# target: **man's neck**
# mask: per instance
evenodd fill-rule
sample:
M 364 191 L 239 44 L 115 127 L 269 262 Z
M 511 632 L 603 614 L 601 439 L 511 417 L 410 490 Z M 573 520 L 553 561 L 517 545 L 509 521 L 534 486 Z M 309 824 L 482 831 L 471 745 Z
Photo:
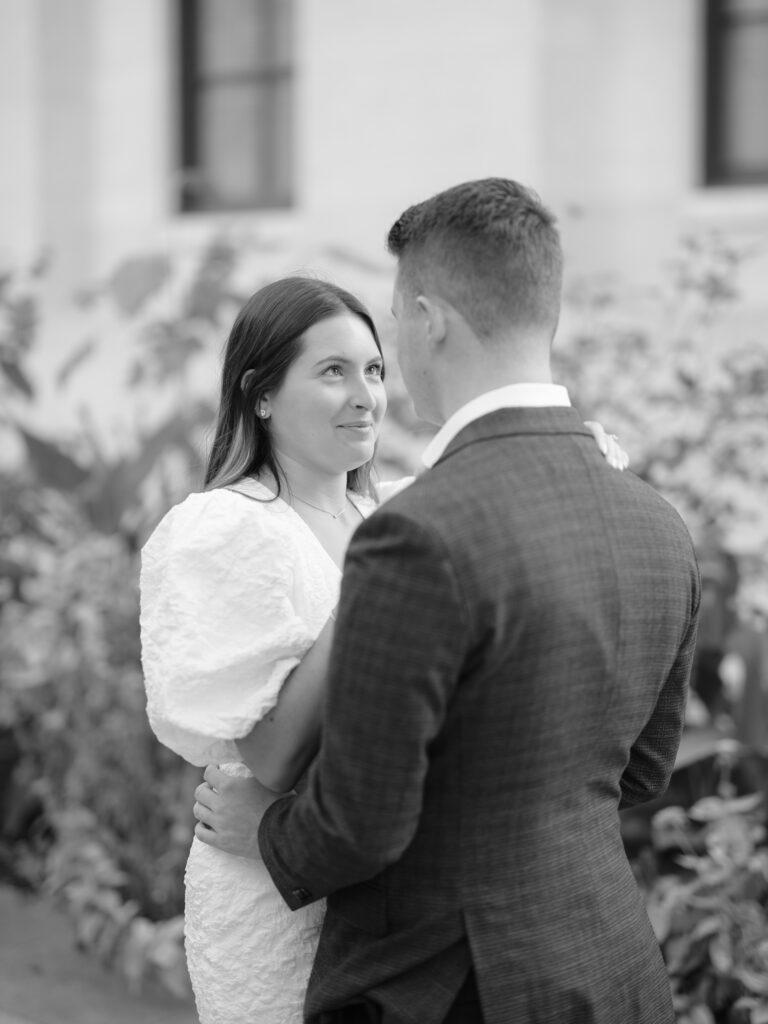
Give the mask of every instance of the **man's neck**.
M 452 387 L 446 389 L 441 405 L 442 423 L 446 422 L 454 413 L 471 401 L 491 391 L 511 385 L 524 384 L 545 385 L 553 383 L 550 369 L 543 370 L 539 367 L 526 371 L 516 371 L 503 370 L 493 374 L 484 374 L 468 380 L 457 377 Z

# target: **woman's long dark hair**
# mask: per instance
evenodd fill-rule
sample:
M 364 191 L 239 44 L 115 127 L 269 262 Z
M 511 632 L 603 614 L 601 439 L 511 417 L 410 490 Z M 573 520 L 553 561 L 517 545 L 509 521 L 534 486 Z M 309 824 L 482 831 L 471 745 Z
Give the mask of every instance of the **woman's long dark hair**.
M 261 395 L 279 388 L 290 366 L 300 353 L 302 335 L 315 324 L 327 318 L 349 313 L 359 317 L 369 329 L 381 354 L 381 345 L 371 314 L 354 295 L 326 281 L 300 277 L 290 277 L 275 281 L 256 292 L 246 303 L 235 320 L 225 349 L 220 398 L 214 438 L 205 473 L 205 488 L 223 487 L 247 475 L 258 475 L 265 467 L 271 473 L 280 492 L 282 474 L 273 448 L 268 423 L 258 417 L 256 412 Z M 348 473 L 348 489 L 364 495 L 370 491 L 371 461 Z

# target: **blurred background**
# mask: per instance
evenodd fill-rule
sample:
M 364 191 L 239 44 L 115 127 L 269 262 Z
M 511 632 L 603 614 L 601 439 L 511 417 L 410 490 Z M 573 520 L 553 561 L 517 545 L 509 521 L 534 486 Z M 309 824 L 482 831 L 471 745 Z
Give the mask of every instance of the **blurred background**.
M 138 643 L 137 552 L 165 510 L 202 484 L 201 469 L 214 413 L 220 353 L 237 308 L 262 283 L 290 272 L 324 275 L 356 292 L 370 305 L 390 353 L 392 263 L 384 248 L 385 231 L 405 207 L 461 180 L 500 174 L 533 186 L 559 217 L 567 268 L 565 306 L 556 345 L 558 376 L 584 415 L 618 434 L 638 472 L 680 509 L 697 543 L 705 588 L 688 726 L 668 803 L 685 809 L 661 829 L 648 812 L 625 823 L 627 842 L 667 957 L 681 1021 L 768 1020 L 768 871 L 761 800 L 738 804 L 765 790 L 768 710 L 768 0 L 386 0 L 0 0 L 0 982 L 0 1022 L 193 1021 L 181 943 L 182 873 L 192 832 L 191 797 L 199 773 L 159 746 L 146 726 Z M 416 419 L 390 357 L 390 408 L 378 468 L 385 480 L 412 470 L 431 430 Z M 691 880 L 704 877 L 723 904 L 703 927 L 682 911 Z M 752 924 L 735 933 L 736 903 Z

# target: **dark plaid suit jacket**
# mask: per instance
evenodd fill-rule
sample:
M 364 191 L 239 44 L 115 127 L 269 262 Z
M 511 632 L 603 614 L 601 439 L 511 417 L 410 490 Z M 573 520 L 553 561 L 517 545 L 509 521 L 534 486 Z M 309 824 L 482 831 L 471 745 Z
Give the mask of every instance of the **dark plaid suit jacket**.
M 487 1023 L 666 1024 L 674 1020 L 664 964 L 621 844 L 618 809 L 659 796 L 668 784 L 680 738 L 699 604 L 698 570 L 689 534 L 673 509 L 635 475 L 610 469 L 574 409 L 501 409 L 469 425 L 455 438 L 438 464 L 364 522 L 352 540 L 345 566 L 321 751 L 301 795 L 277 801 L 265 815 L 260 834 L 262 855 L 279 889 L 293 908 L 328 894 L 328 910 L 306 1001 L 306 1020 L 334 1020 L 331 1010 L 365 997 L 383 1008 L 384 1021 L 431 1024 L 442 1020 L 469 967 L 473 963 Z

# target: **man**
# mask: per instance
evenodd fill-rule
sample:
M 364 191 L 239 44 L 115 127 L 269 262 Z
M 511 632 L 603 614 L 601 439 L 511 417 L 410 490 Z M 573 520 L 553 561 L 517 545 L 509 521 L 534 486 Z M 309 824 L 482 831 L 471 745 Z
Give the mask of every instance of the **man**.
M 699 600 L 698 572 L 690 538 L 676 513 L 639 479 L 609 469 L 562 388 L 552 384 L 549 356 L 560 308 L 562 251 L 552 217 L 533 194 L 511 180 L 491 179 L 459 185 L 407 210 L 389 232 L 389 249 L 399 259 L 394 301 L 401 369 L 420 416 L 443 425 L 424 455 L 429 470 L 362 524 L 348 547 L 320 751 L 302 793 L 279 799 L 262 815 L 259 852 L 292 909 L 327 895 L 327 915 L 306 1000 L 306 1019 L 313 1022 L 380 1021 L 384 1024 L 571 1022 L 671 1024 L 673 1016 L 665 967 L 622 847 L 617 809 L 660 795 L 668 784 L 681 732 Z M 258 856 L 229 841 L 222 809 L 217 845 Z M 235 821 L 246 800 L 233 795 L 227 811 Z

